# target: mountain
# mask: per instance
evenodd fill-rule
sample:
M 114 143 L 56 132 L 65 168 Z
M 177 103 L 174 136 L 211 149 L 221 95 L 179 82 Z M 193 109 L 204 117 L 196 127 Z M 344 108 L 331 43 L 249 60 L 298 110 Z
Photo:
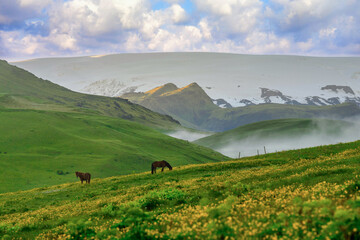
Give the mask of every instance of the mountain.
M 141 53 L 139 54 L 120 54 L 96 56 L 67 58 L 55 58 L 37 59 L 11 63 L 17 66 L 24 68 L 41 77 L 73 90 L 93 94 L 109 96 L 120 96 L 125 93 L 134 92 L 145 92 L 156 87 L 171 83 L 183 87 L 195 81 L 218 106 L 227 108 L 267 103 L 318 105 L 334 105 L 349 102 L 360 104 L 360 57 L 320 57 L 257 55 L 248 55 L 216 53 Z
M 193 128 L 199 129 L 200 124 L 210 117 L 211 112 L 218 108 L 216 105 L 214 105 L 211 99 L 197 83 L 193 83 L 182 88 L 178 88 L 175 84 L 167 84 L 153 89 L 144 93 L 128 93 L 121 96 L 123 98 L 127 99 L 131 102 L 139 104 L 156 112 L 172 116 L 179 121 L 182 125 Z M 203 130 L 209 130 L 208 128 Z
M 138 92 L 128 93 L 121 96 L 132 102 L 139 104 L 154 111 L 171 116 L 177 120 L 184 126 L 197 129 L 219 132 L 235 128 L 239 126 L 266 120 L 288 118 L 333 118 L 340 119 L 360 115 L 360 109 L 355 103 L 348 103 L 331 106 L 296 105 L 284 104 L 268 104 L 250 105 L 245 107 L 227 108 L 221 108 L 214 104 L 211 99 L 201 87 L 197 83 L 193 83 L 182 88 L 178 88 L 175 84 L 167 84 L 155 88 L 144 93 Z
M 177 121 L 170 117 L 153 112 L 141 106 L 132 103 L 124 99 L 91 95 L 74 92 L 49 81 L 38 78 L 34 75 L 24 70 L 8 64 L 6 61 L 0 61 L 0 107 L 7 108 L 35 109 L 42 110 L 55 110 L 69 112 L 83 112 L 115 117 L 129 120 L 164 130 L 173 129 L 180 127 Z
M 259 150 L 262 154 L 265 151 L 272 152 L 316 146 L 334 144 L 341 142 L 348 142 L 360 139 L 360 124 L 357 122 L 323 119 L 279 119 L 275 120 L 263 121 L 246 125 L 199 139 L 193 142 L 194 143 L 211 148 L 228 156 L 237 157 L 240 151 L 243 156 L 255 155 Z

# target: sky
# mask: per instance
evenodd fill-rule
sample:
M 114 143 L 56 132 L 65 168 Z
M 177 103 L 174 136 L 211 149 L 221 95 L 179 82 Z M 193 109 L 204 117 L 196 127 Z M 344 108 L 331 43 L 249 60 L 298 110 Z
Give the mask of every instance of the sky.
M 12 61 L 43 57 L 52 57 L 98 55 L 115 53 L 160 52 L 221 52 L 247 54 L 276 54 L 318 56 L 360 56 L 360 0 L 0 0 L 0 59 Z

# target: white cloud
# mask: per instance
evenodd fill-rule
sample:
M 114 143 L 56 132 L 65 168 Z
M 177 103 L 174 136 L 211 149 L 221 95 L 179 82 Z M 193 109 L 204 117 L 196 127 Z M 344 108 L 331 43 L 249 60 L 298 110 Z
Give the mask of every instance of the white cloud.
M 34 57 L 52 55 L 104 54 L 111 52 L 182 51 L 205 51 L 265 54 L 314 54 L 318 55 L 345 54 L 359 54 L 360 24 L 360 16 L 357 12 L 360 7 L 360 2 L 356 0 L 330 1 L 326 0 L 270 0 L 270 5 L 258 0 L 193 0 L 195 9 L 188 13 L 182 6 L 183 0 L 164 0 L 166 8 L 152 10 L 150 0 L 70 0 L 65 2 L 58 0 L 0 0 L 2 4 L 0 11 L 0 54 L 8 56 Z M 14 29 L 2 30 L 1 25 L 14 23 Z M 20 21 L 26 27 L 15 29 Z
M 1 0 L 0 7 L 0 24 L 10 24 L 16 22 L 20 22 L 30 18 L 39 17 L 42 13 L 43 9 L 47 7 L 51 4 L 51 0 Z
M 217 31 L 221 32 L 221 35 L 225 35 L 242 34 L 247 33 L 253 30 L 262 18 L 262 2 L 258 0 L 225 0 L 221 1 L 213 0 L 196 0 L 194 1 L 200 10 L 208 15 L 209 22 L 212 26 L 216 26 Z
M 170 8 L 172 13 L 172 19 L 174 22 L 175 23 L 181 23 L 186 21 L 188 17 L 185 11 L 181 6 L 177 4 L 173 4 Z

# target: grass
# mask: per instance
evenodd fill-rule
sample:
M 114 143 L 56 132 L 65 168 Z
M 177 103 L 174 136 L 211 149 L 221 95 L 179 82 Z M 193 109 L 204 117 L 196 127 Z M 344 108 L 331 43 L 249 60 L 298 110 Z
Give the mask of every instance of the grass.
M 175 166 L 194 163 L 214 162 L 229 159 L 209 149 L 167 136 L 143 125 L 121 119 L 92 114 L 57 112 L 53 111 L 0 109 L 0 135 L 5 137 L 0 138 L 0 168 L 2 172 L 0 176 L 0 192 L 15 191 L 75 181 L 74 171 L 90 172 L 95 178 L 140 172 L 150 170 L 151 162 L 159 160 L 166 160 Z
M 360 141 L 349 143 L 318 147 L 270 154 L 224 162 L 183 166 L 151 176 L 150 172 L 94 180 L 90 185 L 82 185 L 78 182 L 20 192 L 0 194 L 0 232 L 4 239 L 18 238 L 29 239 L 251 239 L 359 239 L 360 215 L 360 171 L 358 167 L 360 162 Z

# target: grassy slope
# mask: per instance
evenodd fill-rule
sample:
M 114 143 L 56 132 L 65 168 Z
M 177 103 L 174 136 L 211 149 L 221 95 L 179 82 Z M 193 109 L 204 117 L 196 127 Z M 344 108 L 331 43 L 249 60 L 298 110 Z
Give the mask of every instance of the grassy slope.
M 0 195 L 0 233 L 9 237 L 32 239 L 37 236 L 41 239 L 82 239 L 86 236 L 101 239 L 112 237 L 126 239 L 223 239 L 227 236 L 231 239 L 267 238 L 304 239 L 358 239 L 360 222 L 360 171 L 358 167 L 360 162 L 360 141 L 357 142 L 305 149 L 300 152 L 295 150 L 226 162 L 174 168 L 174 170 L 154 175 L 147 173 L 101 179 L 96 179 L 89 185 L 82 185 L 78 182 L 56 186 Z
M 195 83 L 180 89 L 175 90 L 170 83 L 142 94 L 136 93 L 131 93 L 123 95 L 123 97 L 138 104 L 140 104 L 154 111 L 172 116 L 179 121 L 182 125 L 193 128 L 210 131 L 220 132 L 235 128 L 244 125 L 266 120 L 290 118 L 313 118 L 324 117 L 341 119 L 342 118 L 354 116 L 360 114 L 360 108 L 354 104 L 349 103 L 332 106 L 287 105 L 285 104 L 265 104 L 233 108 L 221 108 L 212 103 L 212 101 L 202 89 Z M 157 91 L 161 91 L 161 94 L 153 94 Z
M 91 172 L 94 177 L 107 177 L 117 175 L 150 170 L 151 162 L 158 160 L 166 160 L 175 166 L 193 163 L 202 163 L 228 159 L 220 154 L 208 149 L 184 141 L 169 137 L 140 124 L 116 118 L 97 115 L 31 110 L 18 110 L 0 109 L 0 137 L 0 165 L 1 172 L 0 179 L 0 192 L 21 190 L 73 181 L 75 171 Z M 62 171 L 70 174 L 58 175 L 57 169 Z
M 45 80 L 40 79 L 28 72 L 19 68 L 13 66 L 4 61 L 0 61 L 0 107 L 7 108 L 53 110 L 71 112 L 77 112 L 96 113 L 102 115 L 126 119 L 137 122 L 160 129 L 171 129 L 179 127 L 178 123 L 171 118 L 151 111 L 141 106 L 131 103 L 124 99 L 83 94 L 74 92 Z
M 219 148 L 234 142 L 243 140 L 250 137 L 254 138 L 255 137 L 266 139 L 281 138 L 291 138 L 304 136 L 318 131 L 324 134 L 334 135 L 342 133 L 342 129 L 353 126 L 353 124 L 348 122 L 338 120 L 318 119 L 279 119 L 273 120 L 263 121 L 246 125 L 220 133 L 215 134 L 195 141 L 195 143 L 212 148 Z

